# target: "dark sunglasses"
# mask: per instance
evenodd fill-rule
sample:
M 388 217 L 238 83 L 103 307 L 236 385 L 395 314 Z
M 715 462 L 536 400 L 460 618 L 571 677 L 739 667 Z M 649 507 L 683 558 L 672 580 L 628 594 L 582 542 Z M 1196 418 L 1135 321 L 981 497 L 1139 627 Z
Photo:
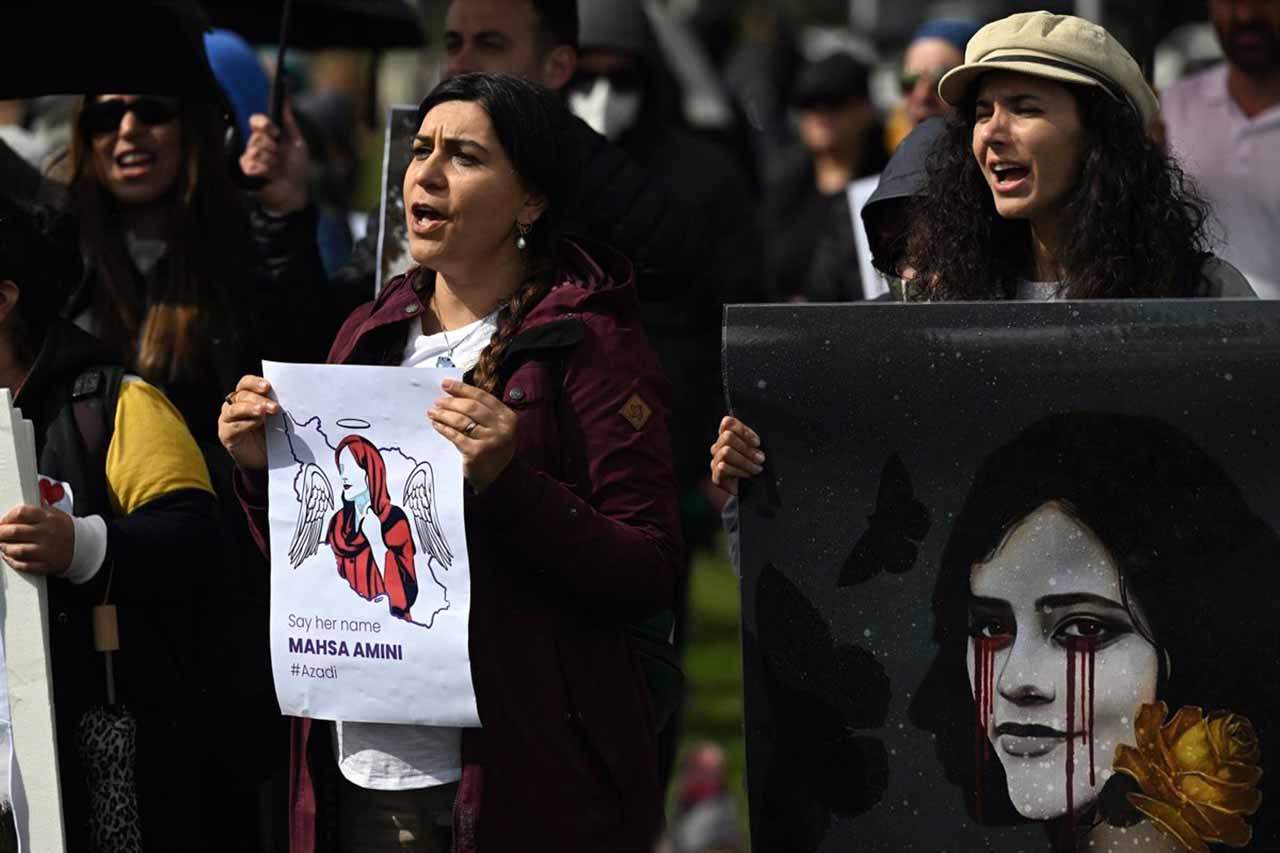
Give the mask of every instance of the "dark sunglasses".
M 921 79 L 928 80 L 931 88 L 935 87 L 938 82 L 952 67 L 943 67 L 926 72 L 902 73 L 899 78 L 902 94 L 907 95 L 913 91 Z
M 83 109 L 80 119 L 80 129 L 85 134 L 91 136 L 117 131 L 126 113 L 132 112 L 137 120 L 145 125 L 152 126 L 168 123 L 177 117 L 180 105 L 175 101 L 155 97 L 145 96 L 129 101 L 114 99 L 94 102 Z

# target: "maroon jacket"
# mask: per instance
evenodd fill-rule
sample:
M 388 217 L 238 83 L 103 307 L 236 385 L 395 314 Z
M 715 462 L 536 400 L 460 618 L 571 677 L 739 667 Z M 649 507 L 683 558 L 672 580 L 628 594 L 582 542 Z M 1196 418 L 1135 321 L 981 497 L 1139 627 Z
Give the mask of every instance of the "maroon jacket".
M 648 852 L 661 820 L 653 713 L 636 654 L 624 626 L 670 606 L 683 561 L 668 425 L 669 388 L 640 325 L 629 263 L 607 249 L 595 253 L 599 262 L 575 244 L 565 243 L 556 287 L 532 309 L 507 350 L 496 394 L 518 414 L 517 453 L 508 468 L 482 493 L 466 497 L 466 522 L 472 580 L 471 665 L 482 728 L 463 731 L 464 771 L 453 815 L 456 852 L 528 850 Z M 399 364 L 409 328 L 425 309 L 430 273 L 408 273 L 391 281 L 376 301 L 356 310 L 341 329 L 328 357 L 331 363 Z M 311 720 L 294 719 L 291 776 L 291 853 L 318 853 L 317 804 L 308 742 Z M 260 544 L 266 546 L 265 477 L 239 477 L 238 485 Z

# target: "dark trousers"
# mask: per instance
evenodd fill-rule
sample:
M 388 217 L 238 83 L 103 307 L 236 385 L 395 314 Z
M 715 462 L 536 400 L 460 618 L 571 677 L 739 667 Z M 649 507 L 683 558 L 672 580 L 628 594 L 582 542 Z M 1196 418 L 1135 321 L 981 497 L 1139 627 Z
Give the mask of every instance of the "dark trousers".
M 342 853 L 449 853 L 452 849 L 452 811 L 458 788 L 457 783 L 421 789 L 397 791 L 381 791 L 362 788 L 342 778 L 338 782 L 337 802 L 338 822 L 338 850 Z

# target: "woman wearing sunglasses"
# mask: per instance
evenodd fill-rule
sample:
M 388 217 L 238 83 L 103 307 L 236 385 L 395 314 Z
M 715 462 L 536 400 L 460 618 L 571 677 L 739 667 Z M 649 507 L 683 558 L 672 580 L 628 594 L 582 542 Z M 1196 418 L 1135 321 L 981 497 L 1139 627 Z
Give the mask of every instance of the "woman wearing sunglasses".
M 965 46 L 978 29 L 978 24 L 962 19 L 939 19 L 926 22 L 915 32 L 903 55 L 899 84 L 903 100 L 889 118 L 886 130 L 887 150 L 894 151 L 913 128 L 932 117 L 946 115 L 950 106 L 940 98 L 937 92 L 937 84 L 946 73 L 963 62 Z
M 70 154 L 72 205 L 80 225 L 80 243 L 87 274 L 68 305 L 69 316 L 117 350 L 123 361 L 148 381 L 162 387 L 187 420 L 198 439 L 213 441 L 208 415 L 241 374 L 256 366 L 257 358 L 320 359 L 331 331 L 323 273 L 314 243 L 314 213 L 286 190 L 295 182 L 272 179 L 248 204 L 233 184 L 226 164 L 223 123 L 214 106 L 161 96 L 108 94 L 86 97 L 78 114 Z M 305 145 L 278 143 L 276 131 L 260 119 L 244 160 L 269 178 L 306 168 Z
M 187 423 L 204 454 L 222 509 L 224 555 L 220 570 L 195 579 L 205 616 L 197 628 L 206 691 L 199 706 L 201 728 L 258 733 L 233 754 L 218 750 L 219 738 L 203 739 L 191 762 L 199 763 L 208 814 L 251 813 L 259 807 L 258 784 L 272 772 L 283 773 L 284 755 L 276 746 L 282 734 L 268 672 L 256 651 L 265 644 L 265 563 L 248 535 L 230 483 L 231 467 L 212 430 L 213 414 L 242 374 L 260 372 L 260 357 L 298 361 L 320 361 L 336 326 L 315 241 L 315 210 L 288 195 L 292 171 L 306 168 L 306 149 L 287 117 L 284 139 L 258 115 L 242 167 L 269 180 L 254 198 L 241 193 L 231 180 L 220 113 L 211 104 L 154 95 L 103 94 L 85 97 L 77 116 L 69 160 L 72 211 L 77 219 L 85 273 L 63 313 L 107 344 L 117 361 L 167 394 Z M 257 850 L 255 818 L 194 827 L 204 849 Z M 226 612 L 246 617 L 227 621 Z

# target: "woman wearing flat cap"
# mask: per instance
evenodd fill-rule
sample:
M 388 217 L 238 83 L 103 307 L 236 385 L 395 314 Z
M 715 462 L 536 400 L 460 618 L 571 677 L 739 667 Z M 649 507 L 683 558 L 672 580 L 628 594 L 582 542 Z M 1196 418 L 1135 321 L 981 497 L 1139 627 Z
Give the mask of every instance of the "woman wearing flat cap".
M 1158 101 L 1134 59 L 1103 28 L 1079 18 L 1038 12 L 1013 15 L 983 27 L 967 45 L 965 63 L 942 77 L 938 93 L 957 110 L 931 164 L 928 190 L 914 214 L 908 250 L 917 274 L 908 297 L 922 300 L 1253 297 L 1246 280 L 1232 267 L 1206 253 L 1205 206 L 1176 165 L 1146 133 L 1158 110 Z
M 930 159 L 927 186 L 910 209 L 902 298 L 908 301 L 1224 297 L 1254 298 L 1250 285 L 1236 269 L 1207 251 L 1206 207 L 1175 162 L 1146 133 L 1158 110 L 1157 98 L 1129 53 L 1103 28 L 1077 17 L 1035 12 L 1016 14 L 982 27 L 967 45 L 965 63 L 946 74 L 939 83 L 939 96 L 956 108 Z M 736 479 L 760 473 L 763 456 L 759 435 L 734 418 L 725 418 L 711 453 L 712 480 L 736 494 Z

